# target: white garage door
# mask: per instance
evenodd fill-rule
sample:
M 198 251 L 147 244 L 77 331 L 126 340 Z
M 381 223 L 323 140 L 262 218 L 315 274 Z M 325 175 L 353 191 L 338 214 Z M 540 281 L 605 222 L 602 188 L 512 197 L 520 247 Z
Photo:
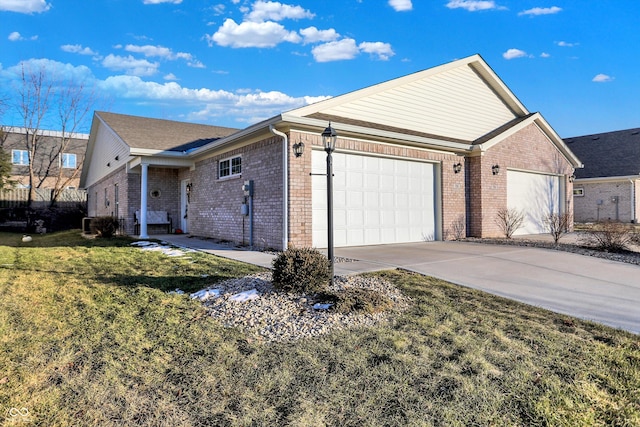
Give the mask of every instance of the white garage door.
M 545 233 L 549 230 L 545 220 L 552 213 L 558 214 L 562 211 L 560 203 L 561 199 L 560 177 L 519 171 L 507 171 L 507 203 L 509 209 L 516 209 L 524 212 L 525 218 L 524 225 L 513 234 L 517 235 Z
M 416 242 L 435 238 L 434 171 L 434 164 L 402 160 L 341 153 L 332 153 L 334 176 L 333 182 L 334 208 L 334 246 L 339 247 L 411 242 Z M 313 246 L 318 247 L 327 247 L 327 197 L 326 176 L 313 175 L 312 180 L 312 218 Z M 313 151 L 312 156 L 313 173 L 326 173 L 326 153 L 322 151 Z

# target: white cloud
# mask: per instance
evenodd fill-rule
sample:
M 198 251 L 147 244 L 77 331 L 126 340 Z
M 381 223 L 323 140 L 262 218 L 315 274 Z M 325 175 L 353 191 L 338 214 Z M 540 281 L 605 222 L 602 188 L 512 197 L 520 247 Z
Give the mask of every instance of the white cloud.
M 85 66 L 77 66 L 67 63 L 63 63 L 48 59 L 28 59 L 20 62 L 16 65 L 3 70 L 0 67 L 0 73 L 10 79 L 20 76 L 23 68 L 28 72 L 37 72 L 42 69 L 49 78 L 54 78 L 60 81 L 78 81 L 91 82 L 95 80 L 91 70 Z
M 507 51 L 503 53 L 503 57 L 508 60 L 514 59 L 517 58 L 527 57 L 529 56 L 526 52 L 519 49 L 512 48 L 507 50 Z
M 572 43 L 563 41 L 554 42 L 557 43 L 555 44 L 561 47 L 574 47 L 580 44 L 578 43 Z
M 328 42 L 337 40 L 341 36 L 333 29 L 323 30 L 319 30 L 314 26 L 299 30 L 299 33 L 304 37 L 304 44 L 316 43 L 321 42 Z
M 615 79 L 614 78 L 608 75 L 604 74 L 597 74 L 592 80 L 592 82 L 600 83 L 604 83 L 613 81 Z
M 447 3 L 446 7 L 452 9 L 461 8 L 466 10 L 472 12 L 483 10 L 500 9 L 506 9 L 497 5 L 494 0 L 452 0 Z
M 552 56 L 548 53 L 544 52 L 542 53 L 541 53 L 540 57 L 544 58 L 548 58 Z
M 377 55 L 378 59 L 383 60 L 388 60 L 390 57 L 396 55 L 389 43 L 377 42 L 363 42 L 358 46 L 361 51 L 374 55 Z
M 8 40 L 12 41 L 16 41 L 23 40 L 23 38 L 19 32 L 13 32 L 9 34 L 8 39 Z
M 316 16 L 311 12 L 299 6 L 288 5 L 277 2 L 266 1 L 259 0 L 254 3 L 251 12 L 245 17 L 249 21 L 257 22 L 272 21 L 280 21 L 286 19 L 292 19 L 296 20 L 305 18 L 310 19 Z
M 81 47 L 83 46 L 76 44 L 77 45 L 66 44 L 68 45 L 63 45 L 61 46 L 61 50 L 71 53 L 76 53 L 82 55 L 96 55 L 98 54 L 88 47 Z
M 141 59 L 136 59 L 130 55 L 126 57 L 109 54 L 102 62 L 103 66 L 109 69 L 119 71 L 124 71 L 127 75 L 136 76 L 149 76 L 157 73 L 159 65 L 157 62 L 151 62 Z
M 169 73 L 163 77 L 164 80 L 169 81 L 175 81 L 179 80 L 173 73 Z
M 243 22 L 238 25 L 234 20 L 229 18 L 224 23 L 212 36 L 206 34 L 206 38 L 211 46 L 214 42 L 219 45 L 225 47 L 230 46 L 235 48 L 256 47 L 262 48 L 269 47 L 273 47 L 282 42 L 300 43 L 301 38 L 297 33 L 288 31 L 280 24 L 273 22 Z
M 397 11 L 408 11 L 412 10 L 413 6 L 411 0 L 389 0 L 389 5 Z
M 358 55 L 360 51 L 356 44 L 355 40 L 350 38 L 346 38 L 339 41 L 335 41 L 319 45 L 312 49 L 312 54 L 317 62 L 326 62 L 342 60 L 349 60 L 354 58 Z
M 555 14 L 561 12 L 563 9 L 559 7 L 555 6 L 550 7 L 546 8 L 537 7 L 519 12 L 518 15 L 521 16 L 528 15 L 535 16 L 542 15 Z
M 178 4 L 182 3 L 182 0 L 144 0 L 143 3 L 144 4 L 158 4 L 167 3 Z
M 51 4 L 49 4 L 44 0 L 0 0 L 0 11 L 6 11 L 29 14 L 37 13 L 41 13 L 47 11 L 51 8 Z

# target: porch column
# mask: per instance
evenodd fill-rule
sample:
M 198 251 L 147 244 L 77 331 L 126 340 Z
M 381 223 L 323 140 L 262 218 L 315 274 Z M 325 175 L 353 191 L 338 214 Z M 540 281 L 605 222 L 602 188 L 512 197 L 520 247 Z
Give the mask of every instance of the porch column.
M 147 233 L 147 205 L 148 183 L 148 164 L 142 163 L 141 166 L 141 188 L 140 211 L 140 227 L 139 231 L 140 233 L 139 238 L 144 239 L 148 239 L 149 237 Z

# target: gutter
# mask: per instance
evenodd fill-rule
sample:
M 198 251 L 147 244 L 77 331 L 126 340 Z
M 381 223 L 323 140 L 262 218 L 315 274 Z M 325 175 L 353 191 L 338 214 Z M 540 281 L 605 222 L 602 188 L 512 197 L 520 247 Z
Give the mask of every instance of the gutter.
M 288 227 L 288 178 L 289 180 L 288 171 L 288 138 L 286 134 L 277 130 L 272 124 L 269 124 L 269 130 L 274 134 L 283 138 L 283 243 L 283 251 L 287 250 L 288 242 L 288 236 L 289 232 Z

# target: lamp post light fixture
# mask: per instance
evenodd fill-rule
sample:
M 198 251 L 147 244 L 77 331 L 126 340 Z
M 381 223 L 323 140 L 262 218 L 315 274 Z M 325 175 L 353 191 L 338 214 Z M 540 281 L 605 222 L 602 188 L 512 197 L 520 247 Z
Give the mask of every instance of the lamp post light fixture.
M 332 156 L 332 152 L 334 151 L 337 138 L 337 132 L 331 127 L 331 123 L 329 121 L 329 126 L 321 133 L 324 148 L 327 154 L 326 162 L 327 166 L 327 207 L 328 229 L 328 256 L 331 272 L 331 285 L 334 285 L 334 258 L 333 225 L 333 179 Z

